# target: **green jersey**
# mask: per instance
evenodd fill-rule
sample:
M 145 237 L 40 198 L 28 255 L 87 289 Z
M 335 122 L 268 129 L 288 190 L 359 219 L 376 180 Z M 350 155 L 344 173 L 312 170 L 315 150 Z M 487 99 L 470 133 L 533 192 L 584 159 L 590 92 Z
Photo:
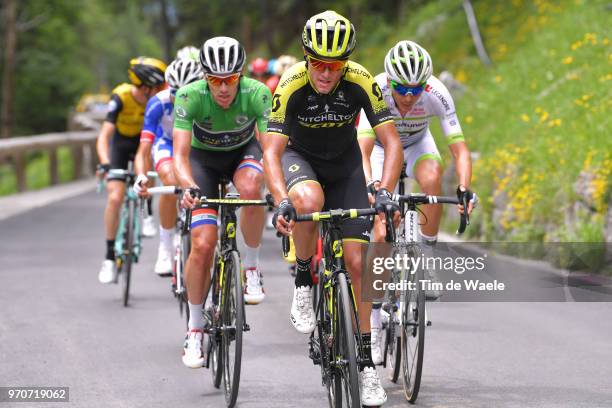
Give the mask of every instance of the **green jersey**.
M 205 80 L 196 81 L 179 89 L 175 98 L 174 111 L 174 128 L 192 131 L 192 138 L 191 147 L 199 149 L 213 151 L 227 151 L 236 149 L 248 143 L 255 134 L 255 126 L 261 134 L 265 132 L 271 108 L 271 93 L 265 85 L 256 80 L 245 77 L 241 77 L 237 94 L 234 100 L 228 109 L 224 109 L 215 102 Z

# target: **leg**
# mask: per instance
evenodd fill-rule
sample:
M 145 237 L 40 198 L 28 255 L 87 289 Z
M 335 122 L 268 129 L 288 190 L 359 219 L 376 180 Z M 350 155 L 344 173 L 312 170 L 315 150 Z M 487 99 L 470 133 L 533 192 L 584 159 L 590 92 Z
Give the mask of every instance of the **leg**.
M 431 195 L 441 195 L 441 189 L 442 167 L 436 159 L 427 159 L 418 161 L 415 167 L 415 177 L 420 187 L 422 192 Z M 427 220 L 426 224 L 422 225 L 421 229 L 423 234 L 428 237 L 437 237 L 442 211 L 442 206 L 438 205 L 425 205 L 421 207 L 423 212 L 421 219 L 422 224 Z
M 160 233 L 160 239 L 157 259 L 154 270 L 159 276 L 169 276 L 172 272 L 172 258 L 174 254 L 174 236 L 177 214 L 177 209 L 176 196 L 172 195 L 162 195 L 159 199 Z M 176 185 L 176 181 L 170 161 L 167 161 L 157 168 L 158 175 L 164 185 Z

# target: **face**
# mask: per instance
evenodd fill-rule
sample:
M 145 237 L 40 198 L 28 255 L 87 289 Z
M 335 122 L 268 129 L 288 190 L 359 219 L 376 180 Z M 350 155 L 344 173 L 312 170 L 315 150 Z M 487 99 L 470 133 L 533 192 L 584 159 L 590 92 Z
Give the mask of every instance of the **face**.
M 307 57 L 308 65 L 308 74 L 317 91 L 322 94 L 328 94 L 333 90 L 340 80 L 344 72 L 344 68 L 346 65 L 346 61 L 327 61 L 315 59 L 311 57 Z
M 416 92 L 408 92 L 403 95 L 401 94 L 405 92 L 400 92 L 394 88 L 394 85 L 391 81 L 390 85 L 392 90 L 392 96 L 397 105 L 400 110 L 405 111 L 411 110 L 423 94 L 423 90 L 422 88 Z M 411 88 L 417 89 L 420 87 L 416 86 L 414 87 L 408 87 Z
M 208 76 L 207 79 L 209 89 L 215 102 L 223 109 L 228 109 L 235 98 L 237 94 L 239 83 L 239 75 L 229 77 L 222 80 L 218 80 L 222 78 Z

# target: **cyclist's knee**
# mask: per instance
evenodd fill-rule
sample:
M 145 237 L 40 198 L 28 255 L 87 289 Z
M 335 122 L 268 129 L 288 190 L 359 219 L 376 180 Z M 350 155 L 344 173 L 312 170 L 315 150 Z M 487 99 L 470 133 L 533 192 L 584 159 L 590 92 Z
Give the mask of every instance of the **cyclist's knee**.
M 237 176 L 235 180 L 236 187 L 242 199 L 255 199 L 260 197 L 263 186 L 263 174 L 259 172 L 252 170 L 242 171 Z
M 109 207 L 114 208 L 119 208 L 121 205 L 123 198 L 123 193 L 122 189 L 118 188 L 110 191 L 109 190 L 108 198 L 107 202 Z
M 172 162 L 170 161 L 158 168 L 157 172 L 162 182 L 162 184 L 166 186 L 177 185 L 176 179 L 174 175 Z
M 206 231 L 202 231 L 195 236 L 192 236 L 192 245 L 191 256 L 194 261 L 199 264 L 205 264 L 207 260 L 211 258 L 215 248 L 216 244 L 216 233 L 212 235 Z
M 318 211 L 321 211 L 324 203 L 324 197 L 321 189 L 319 185 L 314 183 L 304 183 L 290 190 L 290 197 L 294 206 L 299 213 L 310 213 Z

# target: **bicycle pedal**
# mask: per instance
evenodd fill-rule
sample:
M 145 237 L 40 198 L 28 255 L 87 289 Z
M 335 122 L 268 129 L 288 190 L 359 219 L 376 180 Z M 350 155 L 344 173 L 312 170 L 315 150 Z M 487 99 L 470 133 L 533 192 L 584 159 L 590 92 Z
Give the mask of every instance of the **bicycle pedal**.
M 432 322 L 429 320 L 426 321 L 426 326 L 428 326 L 428 327 L 432 325 Z
M 250 325 L 246 323 L 245 323 L 243 327 L 243 331 L 246 332 L 250 331 Z

